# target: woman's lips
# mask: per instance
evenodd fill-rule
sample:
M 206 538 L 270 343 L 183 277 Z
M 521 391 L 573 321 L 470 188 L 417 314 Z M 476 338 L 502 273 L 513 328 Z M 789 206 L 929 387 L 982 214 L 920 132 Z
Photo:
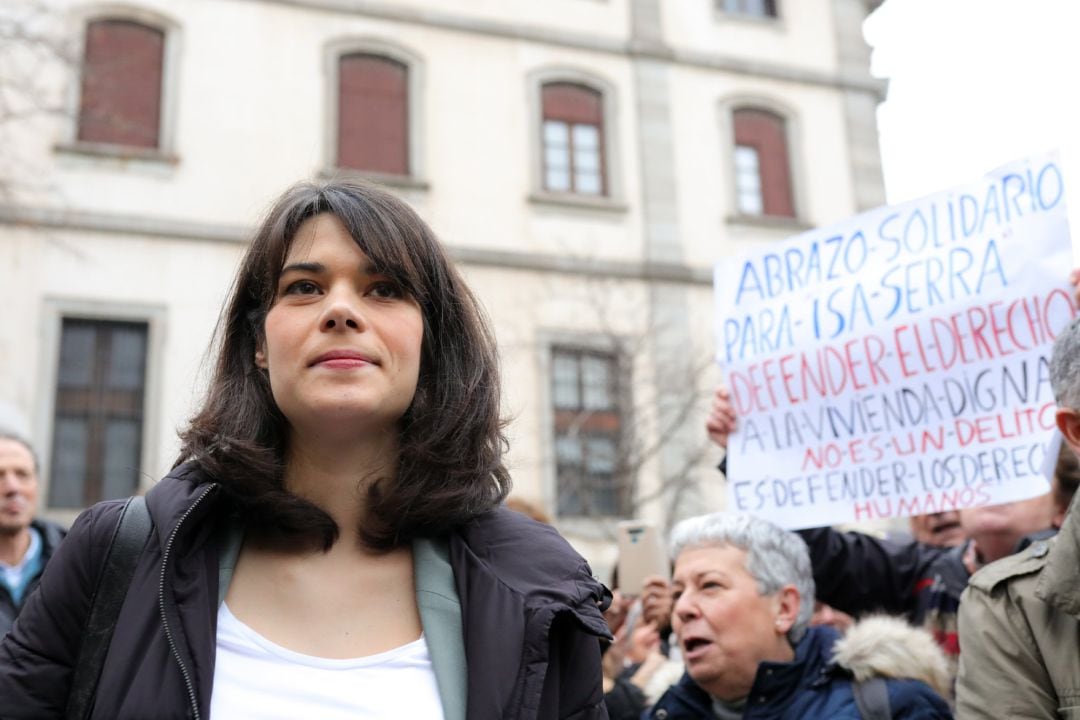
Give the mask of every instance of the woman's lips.
M 334 369 L 353 369 L 372 365 L 372 363 L 366 360 L 358 358 L 334 358 L 317 362 L 316 366 Z
M 359 351 L 344 349 L 327 351 L 315 358 L 311 365 L 333 369 L 352 369 L 378 364 L 373 358 Z

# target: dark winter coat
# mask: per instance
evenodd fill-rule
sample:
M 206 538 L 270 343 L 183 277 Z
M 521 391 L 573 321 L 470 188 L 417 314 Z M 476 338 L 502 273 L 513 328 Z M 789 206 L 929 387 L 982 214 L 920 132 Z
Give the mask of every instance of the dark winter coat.
M 840 634 L 828 627 L 811 627 L 795 649 L 795 659 L 788 663 L 764 662 L 760 664 L 743 713 L 744 720 L 859 720 L 861 716 L 855 702 L 850 670 L 831 663 L 833 648 Z M 886 683 L 892 716 L 898 720 L 945 720 L 953 717 L 947 704 L 922 681 L 908 679 L 889 679 Z M 681 680 L 661 697 L 648 716 L 652 720 L 713 720 L 712 698 L 685 673 Z
M 31 524 L 33 528 L 37 530 L 41 538 L 42 544 L 41 570 L 34 577 L 30 579 L 22 596 L 23 603 L 25 603 L 39 583 L 42 571 L 52 556 L 66 532 L 62 527 L 52 522 L 40 519 L 34 519 Z M 7 635 L 22 606 L 16 604 L 6 587 L 0 585 L 0 637 Z
M 497 510 L 474 519 L 446 538 L 460 605 L 467 670 L 467 716 L 472 720 L 503 718 L 605 718 L 598 638 L 609 636 L 598 605 L 607 595 L 584 561 L 552 529 L 511 511 Z M 92 716 L 96 720 L 207 718 L 212 690 L 218 605 L 219 544 L 232 510 L 221 489 L 189 464 L 176 469 L 146 496 L 155 527 L 136 568 L 106 659 Z M 117 501 L 98 504 L 79 517 L 42 578 L 39 589 L 0 648 L 0 704 L 5 718 L 59 718 L 65 705 L 81 632 L 97 577 L 122 505 Z
M 948 655 L 955 657 L 959 652 L 957 617 L 960 597 L 967 585 L 970 575 L 962 560 L 968 544 L 955 547 L 939 547 L 917 542 L 896 543 L 857 532 L 843 533 L 827 528 L 797 531 L 807 544 L 812 564 L 817 599 L 857 617 L 872 611 L 906 616 L 910 622 L 931 632 Z

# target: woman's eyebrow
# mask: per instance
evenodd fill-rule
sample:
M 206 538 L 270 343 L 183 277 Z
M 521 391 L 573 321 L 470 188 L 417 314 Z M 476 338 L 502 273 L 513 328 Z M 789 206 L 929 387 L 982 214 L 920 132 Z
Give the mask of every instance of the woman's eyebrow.
M 326 266 L 321 263 L 315 262 L 301 262 L 287 265 L 282 268 L 280 275 L 284 275 L 291 272 L 321 273 L 326 271 Z
M 690 582 L 701 582 L 703 578 L 714 576 L 722 580 L 726 580 L 728 578 L 727 574 L 719 570 L 710 568 L 708 569 L 699 570 L 692 573 L 689 579 Z

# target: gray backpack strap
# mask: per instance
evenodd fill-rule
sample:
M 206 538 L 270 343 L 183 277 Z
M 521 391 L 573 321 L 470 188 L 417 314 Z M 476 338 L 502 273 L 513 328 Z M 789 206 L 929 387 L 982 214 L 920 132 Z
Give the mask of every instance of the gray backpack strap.
M 854 681 L 852 687 L 855 701 L 863 720 L 892 720 L 892 715 L 888 696 L 887 681 L 881 677 L 876 677 L 863 681 Z
M 244 539 L 244 528 L 238 522 L 234 521 L 225 526 L 219 538 L 219 571 L 218 576 L 219 580 L 218 603 L 216 607 L 220 608 L 224 602 Z
M 74 671 L 65 716 L 66 720 L 86 720 L 92 709 L 97 686 L 115 625 L 139 558 L 152 529 L 152 523 L 143 496 L 134 496 L 126 502 L 111 540 L 91 603 L 90 609 L 82 637 L 78 659 Z
M 463 631 L 462 611 L 449 554 L 449 545 L 446 539 L 417 538 L 412 542 L 416 595 L 423 631 L 428 647 L 443 709 L 444 720 L 465 720 L 468 706 L 468 678 Z

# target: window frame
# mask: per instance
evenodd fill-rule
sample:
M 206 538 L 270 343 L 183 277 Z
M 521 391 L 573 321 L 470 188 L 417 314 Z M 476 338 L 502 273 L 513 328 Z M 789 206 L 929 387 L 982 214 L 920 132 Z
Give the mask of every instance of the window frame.
M 79 59 L 79 71 L 71 74 L 68 95 L 69 118 L 63 141 L 55 147 L 56 151 L 85 155 L 122 158 L 135 158 L 176 164 L 178 160 L 176 144 L 177 107 L 179 92 L 180 51 L 180 23 L 168 16 L 148 9 L 124 5 L 93 6 L 72 12 L 76 41 L 72 54 Z M 79 135 L 83 77 L 81 70 L 86 51 L 85 43 L 90 23 L 109 20 L 131 22 L 154 28 L 163 34 L 161 93 L 159 109 L 158 148 L 149 148 L 110 143 L 80 140 Z
M 426 190 L 430 185 L 425 177 L 424 129 L 425 111 L 423 100 L 426 86 L 425 65 L 420 56 L 403 46 L 380 38 L 364 37 L 346 37 L 330 41 L 323 48 L 324 92 L 323 165 L 322 177 L 333 177 L 347 174 L 360 176 L 391 186 Z M 340 77 L 340 58 L 354 54 L 363 54 L 380 56 L 403 65 L 406 70 L 406 134 L 407 174 L 403 175 L 338 167 L 338 125 Z
M 79 333 L 92 342 L 87 353 L 74 355 L 79 367 L 68 368 L 89 371 L 85 377 L 68 378 L 76 382 L 58 382 L 55 391 L 53 456 L 51 460 L 49 505 L 54 508 L 75 509 L 104 500 L 128 496 L 138 490 L 140 470 L 143 424 L 146 361 L 148 357 L 149 326 L 147 322 L 104 320 L 63 317 L 61 323 L 60 369 L 63 370 L 65 340 L 70 329 L 73 341 Z M 80 481 L 64 488 L 68 496 L 62 505 L 57 502 L 58 456 L 67 455 L 56 445 L 63 421 L 76 426 L 85 444 L 76 463 L 85 470 Z M 123 337 L 133 330 L 139 342 L 137 383 L 127 387 L 109 383 L 111 371 L 117 369 L 118 350 L 123 351 Z M 110 441 L 110 432 L 125 425 L 134 432 L 133 442 L 136 453 L 122 459 L 131 463 L 131 474 L 125 473 L 123 487 L 109 487 L 122 476 L 110 474 L 118 468 L 110 463 L 113 447 Z
M 632 422 L 631 414 L 632 408 L 625 396 L 632 388 L 629 360 L 619 339 L 611 336 L 558 332 L 540 332 L 539 353 L 541 423 L 546 444 L 543 463 L 543 500 L 561 526 L 579 525 L 586 534 L 595 531 L 597 525 L 603 525 L 623 519 L 632 508 L 638 489 L 638 479 L 635 473 L 627 476 L 627 470 L 619 465 L 619 459 L 626 447 Z M 615 438 L 616 463 L 614 472 L 615 488 L 618 494 L 620 477 L 627 484 L 616 497 L 616 514 L 562 514 L 559 502 L 559 461 L 557 455 L 558 438 L 554 383 L 555 355 L 560 351 L 585 356 L 607 356 L 612 358 L 614 374 L 610 379 L 613 396 L 613 412 L 617 414 L 619 426 Z
M 602 93 L 594 88 L 577 83 L 568 83 L 561 81 L 550 81 L 541 85 L 541 134 L 542 182 L 544 192 L 572 194 L 577 196 L 595 198 L 607 197 L 609 184 L 606 175 L 606 156 L 604 144 L 605 132 L 603 98 Z M 597 122 L 579 122 L 550 114 L 544 100 L 545 91 L 556 86 L 574 88 L 574 92 L 592 96 L 599 107 L 599 117 Z M 595 132 L 596 144 L 594 150 L 597 164 L 598 188 L 594 193 L 580 188 L 577 157 L 581 149 L 574 137 L 578 134 L 578 128 L 588 128 Z M 567 189 L 551 188 L 548 182 L 548 151 L 551 146 L 548 137 L 549 123 L 559 123 L 565 132 L 566 168 Z
M 530 154 L 529 200 L 534 203 L 576 206 L 606 210 L 625 211 L 627 207 L 625 203 L 620 148 L 619 107 L 615 85 L 594 73 L 570 67 L 546 67 L 531 71 L 526 79 L 528 93 L 529 135 L 527 144 Z M 582 86 L 599 93 L 602 117 L 600 154 L 604 194 L 584 194 L 571 191 L 554 191 L 546 189 L 543 135 L 544 112 L 543 101 L 543 87 L 552 83 L 568 83 Z
M 728 209 L 726 219 L 727 223 L 736 223 L 777 227 L 787 230 L 809 227 L 806 215 L 808 205 L 806 195 L 807 189 L 804 178 L 802 130 L 798 114 L 789 106 L 772 98 L 756 95 L 738 95 L 722 99 L 718 104 L 718 130 L 721 140 L 721 178 Z M 774 215 L 755 215 L 742 213 L 739 208 L 738 188 L 736 180 L 736 167 L 735 112 L 739 110 L 757 110 L 773 114 L 783 120 L 788 157 L 788 174 L 793 212 L 792 216 Z
M 51 466 L 53 455 L 58 368 L 63 319 L 108 322 L 139 322 L 147 325 L 146 358 L 143 393 L 139 484 L 135 491 L 146 491 L 158 478 L 154 475 L 159 471 L 158 434 L 163 394 L 161 369 L 164 358 L 164 341 L 167 310 L 161 306 L 54 297 L 44 299 L 41 317 L 42 326 L 41 353 L 42 371 L 38 390 L 36 436 L 40 441 L 39 453 L 41 486 L 39 495 L 42 510 L 59 519 L 73 519 L 78 511 L 67 508 L 56 508 L 46 505 L 51 495 Z

